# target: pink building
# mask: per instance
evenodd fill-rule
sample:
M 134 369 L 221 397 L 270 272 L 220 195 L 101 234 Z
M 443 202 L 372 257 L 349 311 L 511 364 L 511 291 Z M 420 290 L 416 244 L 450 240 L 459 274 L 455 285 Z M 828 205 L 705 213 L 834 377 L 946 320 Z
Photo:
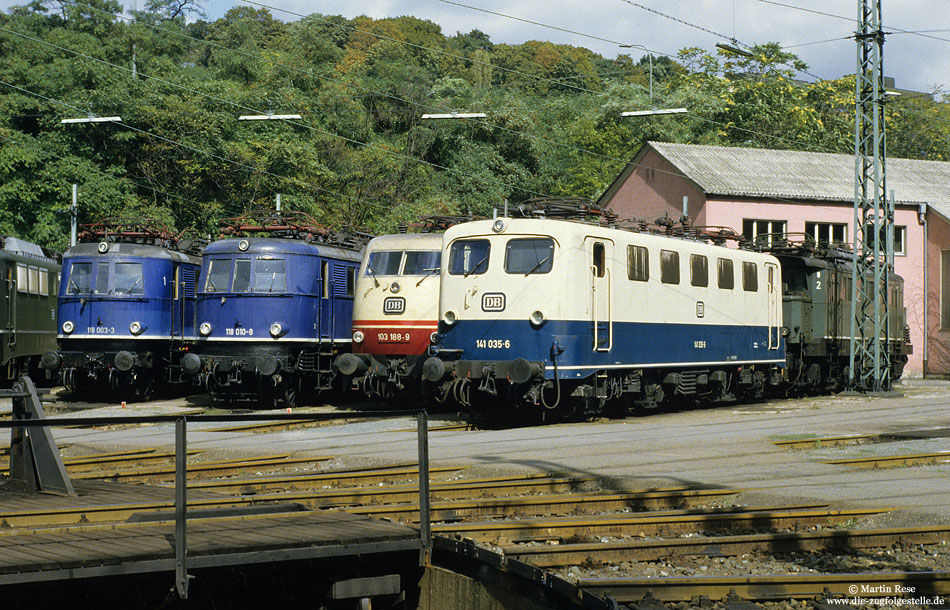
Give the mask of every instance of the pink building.
M 669 217 L 676 220 L 686 213 L 694 225 L 729 227 L 749 237 L 767 233 L 809 234 L 821 241 L 853 242 L 854 156 L 793 151 L 691 145 L 648 142 L 600 197 L 599 204 L 616 212 L 620 219 Z M 914 351 L 905 369 L 905 376 L 950 376 L 950 163 L 888 158 L 887 163 L 887 189 L 895 196 L 895 270 L 905 281 L 904 303 Z

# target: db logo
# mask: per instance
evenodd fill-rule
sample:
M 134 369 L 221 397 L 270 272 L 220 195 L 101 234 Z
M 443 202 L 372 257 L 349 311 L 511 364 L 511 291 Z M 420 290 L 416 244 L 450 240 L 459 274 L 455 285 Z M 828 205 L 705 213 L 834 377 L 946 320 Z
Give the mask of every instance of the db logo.
M 504 311 L 506 303 L 505 302 L 505 295 L 502 293 L 485 293 L 482 298 L 482 310 L 486 312 L 499 312 Z
M 389 315 L 402 314 L 405 310 L 405 299 L 402 297 L 387 297 L 383 303 L 383 313 Z

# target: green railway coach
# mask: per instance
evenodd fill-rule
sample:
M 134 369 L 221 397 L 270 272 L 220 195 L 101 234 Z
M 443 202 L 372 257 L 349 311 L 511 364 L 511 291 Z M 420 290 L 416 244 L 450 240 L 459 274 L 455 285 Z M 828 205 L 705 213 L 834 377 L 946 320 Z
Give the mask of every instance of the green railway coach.
M 38 366 L 40 358 L 44 352 L 57 349 L 56 335 L 57 331 L 56 310 L 60 273 L 59 255 L 32 243 L 11 236 L 0 236 L 0 334 L 0 385 L 7 387 L 23 373 L 29 373 L 37 380 L 41 379 Z

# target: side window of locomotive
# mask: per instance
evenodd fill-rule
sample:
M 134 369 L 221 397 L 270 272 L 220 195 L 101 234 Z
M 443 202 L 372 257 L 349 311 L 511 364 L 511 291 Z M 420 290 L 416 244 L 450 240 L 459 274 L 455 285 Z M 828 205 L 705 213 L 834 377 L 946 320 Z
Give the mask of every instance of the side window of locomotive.
M 355 288 L 357 269 L 356 267 L 348 267 L 346 270 L 346 297 L 353 297 L 355 294 Z
M 403 268 L 402 275 L 408 275 L 421 276 L 431 274 L 438 272 L 441 262 L 441 251 L 407 251 L 405 254 L 405 261 Z
M 708 287 L 708 260 L 706 256 L 697 254 L 690 254 L 691 285 L 699 287 Z
M 66 292 L 68 294 L 73 294 L 86 293 L 90 292 L 91 283 L 92 267 L 92 263 L 72 263 L 69 273 Z
M 251 265 L 252 261 L 249 259 L 235 259 L 234 276 L 232 292 L 249 292 L 251 289 Z
M 42 269 L 42 267 L 39 271 L 39 294 L 42 296 L 47 296 L 50 294 L 49 285 L 49 274 L 47 269 Z
M 116 263 L 115 268 L 115 293 L 120 294 L 139 295 L 144 294 L 144 287 L 142 263 Z
M 28 274 L 29 276 L 29 290 L 30 294 L 38 295 L 40 293 L 39 286 L 39 268 L 30 266 Z
M 286 291 L 286 282 L 285 261 L 282 259 L 263 259 L 260 258 L 255 261 L 254 280 L 254 292 L 262 292 L 269 293 Z
M 466 276 L 474 274 L 484 274 L 488 268 L 490 252 L 490 241 L 481 239 L 474 240 L 462 240 L 454 242 L 450 248 L 449 261 L 449 274 Z
M 228 259 L 212 259 L 209 265 L 205 288 L 205 292 L 226 292 L 229 286 L 229 282 L 231 275 L 231 261 Z
M 628 245 L 627 250 L 627 271 L 628 279 L 635 281 L 649 281 L 649 250 L 645 247 L 632 245 Z
M 604 244 L 600 242 L 595 242 L 592 251 L 592 265 L 594 276 L 598 278 L 604 277 L 606 272 L 606 250 Z
M 371 253 L 368 260 L 366 274 L 368 276 L 391 276 L 398 275 L 403 253 L 402 251 L 377 251 Z
M 108 290 L 109 280 L 109 263 L 105 262 L 97 263 L 95 293 L 100 294 L 106 294 L 110 291 Z
M 544 274 L 551 271 L 553 263 L 554 243 L 552 238 L 529 238 L 527 239 L 512 239 L 506 244 L 505 263 L 505 271 L 510 274 L 521 274 L 526 276 L 532 274 Z
M 27 266 L 18 263 L 16 266 L 17 274 L 17 292 L 29 293 L 29 289 L 28 270 Z
M 745 291 L 754 292 L 758 290 L 757 264 L 753 262 L 743 262 L 742 269 L 743 267 L 743 288 Z
M 721 289 L 726 289 L 730 290 L 734 289 L 734 268 L 733 261 L 730 259 L 718 258 L 718 287 Z
M 661 282 L 667 284 L 679 284 L 680 278 L 679 253 L 675 251 L 665 250 L 661 250 Z
M 325 260 L 321 262 L 322 293 L 322 298 L 326 299 L 330 299 L 331 281 L 328 261 Z

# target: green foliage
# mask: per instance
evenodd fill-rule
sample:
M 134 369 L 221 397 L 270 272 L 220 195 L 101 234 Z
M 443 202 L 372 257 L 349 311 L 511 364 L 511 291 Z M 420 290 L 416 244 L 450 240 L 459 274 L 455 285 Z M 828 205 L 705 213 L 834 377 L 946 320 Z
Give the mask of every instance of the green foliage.
M 92 222 L 105 215 L 154 215 L 177 229 L 215 235 L 219 219 L 273 204 L 279 192 L 284 208 L 305 211 L 328 225 L 354 225 L 383 234 L 428 213 L 491 213 L 491 209 L 540 195 L 599 196 L 643 144 L 649 140 L 846 152 L 853 146 L 854 78 L 808 84 L 794 79 L 805 65 L 774 43 L 754 47 L 748 57 L 685 48 L 678 59 L 647 57 L 607 59 L 582 48 L 535 40 L 520 45 L 496 44 L 479 29 L 446 37 L 436 23 L 407 16 L 380 20 L 315 14 L 287 24 L 273 17 L 268 9 L 240 6 L 215 21 L 185 19 L 201 15 L 201 0 L 147 0 L 132 22 L 122 18 L 117 0 L 91 0 L 78 4 L 35 0 L 0 16 L 0 131 L 0 230 L 60 249 L 67 245 L 71 184 L 79 184 L 80 222 Z M 929 96 L 890 98 L 886 116 L 890 155 L 950 160 L 950 109 Z M 122 115 L 124 124 L 61 125 L 59 119 L 87 115 Z M 686 106 L 688 115 L 622 118 L 621 111 Z M 487 119 L 427 121 L 422 113 L 485 111 Z M 238 114 L 302 114 L 301 120 L 244 122 Z M 137 78 L 131 71 L 134 49 Z

